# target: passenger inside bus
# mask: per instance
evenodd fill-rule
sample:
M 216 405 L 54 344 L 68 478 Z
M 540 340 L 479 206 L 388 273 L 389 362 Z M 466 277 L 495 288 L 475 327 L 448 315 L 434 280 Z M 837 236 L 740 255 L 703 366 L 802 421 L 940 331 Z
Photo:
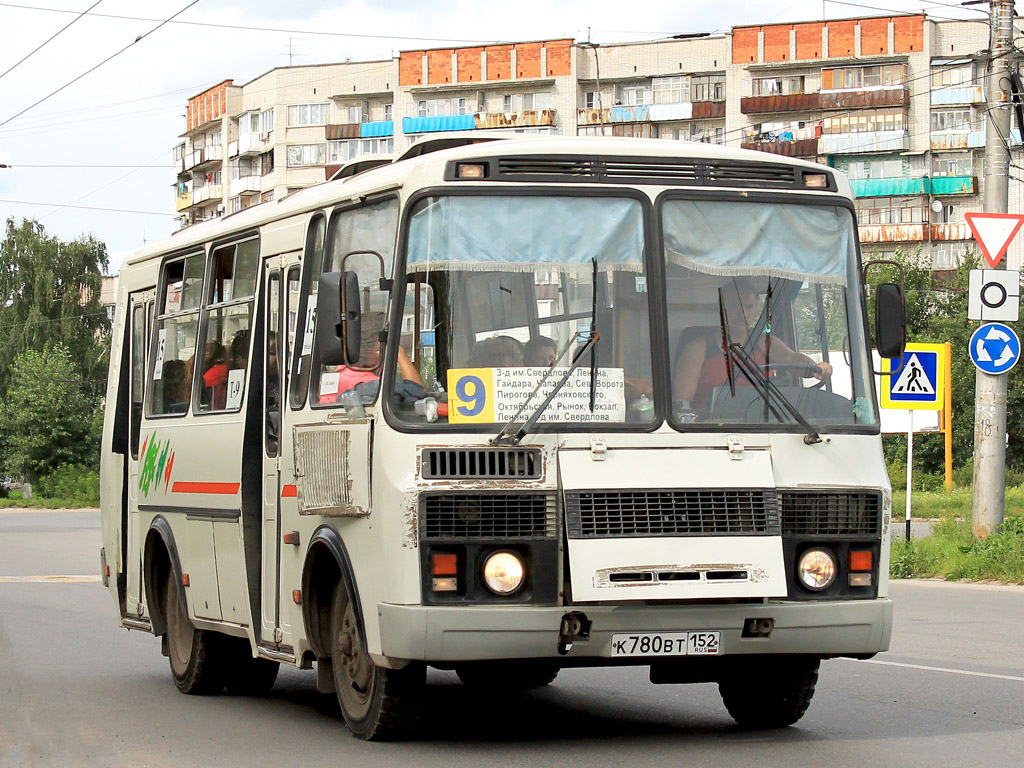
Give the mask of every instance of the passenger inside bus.
M 719 327 L 689 327 L 680 334 L 679 348 L 674 377 L 673 408 L 675 415 L 683 421 L 693 421 L 706 406 L 709 396 L 715 388 L 728 384 L 728 367 L 723 345 L 723 329 Z M 808 356 L 792 350 L 781 340 L 770 335 L 770 324 L 751 346 L 749 336 L 755 332 L 760 316 L 758 311 L 759 293 L 752 283 L 741 279 L 733 279 L 722 287 L 722 298 L 726 321 L 729 325 L 730 339 L 751 349 L 750 356 L 755 365 L 764 366 L 767 361 L 807 365 L 807 374 L 819 380 L 825 380 L 832 375 L 832 366 L 826 362 L 818 363 Z M 737 385 L 750 385 L 744 376 L 738 375 L 733 378 Z
M 365 404 L 375 401 L 379 388 L 381 351 L 380 332 L 384 328 L 385 316 L 384 312 L 367 312 L 362 315 L 359 367 L 373 370 L 357 370 L 344 365 L 335 367 L 333 371 L 339 375 L 337 392 L 320 394 L 319 403 L 324 404 L 338 403 L 348 391 L 355 391 Z M 426 391 L 422 377 L 403 349 L 398 347 L 398 364 L 402 378 L 396 380 L 395 393 L 401 402 L 414 402 L 425 397 Z
M 223 345 L 216 341 L 211 341 L 206 344 L 203 361 L 203 379 L 204 389 L 201 398 L 201 404 L 203 410 L 223 410 L 226 402 L 228 370 L 227 363 L 227 354 Z
M 525 365 L 532 367 L 552 367 L 557 360 L 558 350 L 555 341 L 549 337 L 540 335 L 532 338 L 526 344 L 524 349 Z
M 468 359 L 468 368 L 521 367 L 524 363 L 524 346 L 516 339 L 507 335 L 502 335 L 481 340 L 475 343 Z
M 165 361 L 162 371 L 162 385 L 163 407 L 162 413 L 171 414 L 185 413 L 188 409 L 189 391 L 189 380 L 187 376 L 188 368 L 186 361 L 177 359 L 170 359 Z

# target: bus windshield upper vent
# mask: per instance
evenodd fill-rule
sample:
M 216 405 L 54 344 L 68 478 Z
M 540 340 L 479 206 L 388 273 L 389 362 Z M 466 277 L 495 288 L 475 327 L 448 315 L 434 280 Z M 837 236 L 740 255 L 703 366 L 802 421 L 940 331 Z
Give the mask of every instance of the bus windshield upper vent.
M 636 184 L 661 184 L 677 186 L 730 187 L 793 189 L 806 189 L 801 171 L 791 166 L 768 163 L 754 163 L 677 158 L 565 156 L 557 157 L 529 156 L 491 158 L 488 164 L 493 171 L 487 178 L 496 181 L 536 182 L 574 182 Z M 450 174 L 455 173 L 453 165 L 449 170 L 450 180 L 459 180 Z
M 542 459 L 540 450 L 533 448 L 518 449 L 484 448 L 425 448 L 422 453 L 421 471 L 423 479 L 536 479 L 541 477 Z

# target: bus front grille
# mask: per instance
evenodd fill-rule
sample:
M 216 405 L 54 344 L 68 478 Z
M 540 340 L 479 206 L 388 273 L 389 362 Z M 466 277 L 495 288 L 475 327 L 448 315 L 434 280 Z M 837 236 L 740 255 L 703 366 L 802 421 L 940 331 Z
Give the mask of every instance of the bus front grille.
M 542 476 L 542 459 L 540 450 L 535 448 L 424 448 L 421 457 L 421 476 L 425 479 L 536 479 Z
M 478 493 L 426 494 L 421 497 L 421 534 L 424 539 L 526 539 L 553 538 L 556 534 L 556 507 L 554 495 L 546 492 L 536 493 Z
M 877 491 L 845 490 L 779 490 L 780 500 L 782 532 L 788 535 L 817 536 L 835 535 L 858 536 L 878 536 L 881 529 L 881 494 Z
M 640 536 L 763 535 L 779 535 L 779 525 L 775 492 L 771 489 L 667 489 L 663 490 L 593 490 L 565 492 L 565 510 L 568 535 L 572 538 L 631 537 Z

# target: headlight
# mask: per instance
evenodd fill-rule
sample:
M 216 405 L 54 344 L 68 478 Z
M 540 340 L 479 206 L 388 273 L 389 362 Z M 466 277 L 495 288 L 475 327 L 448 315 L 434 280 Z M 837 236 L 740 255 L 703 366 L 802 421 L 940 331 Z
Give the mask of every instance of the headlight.
M 797 572 L 801 582 L 806 588 L 816 591 L 827 589 L 835 581 L 837 570 L 836 561 L 832 554 L 822 549 L 810 549 L 799 558 Z
M 517 591 L 522 585 L 525 577 L 525 567 L 519 556 L 506 550 L 490 555 L 486 560 L 483 567 L 483 576 L 486 586 L 494 593 L 500 595 L 510 595 Z

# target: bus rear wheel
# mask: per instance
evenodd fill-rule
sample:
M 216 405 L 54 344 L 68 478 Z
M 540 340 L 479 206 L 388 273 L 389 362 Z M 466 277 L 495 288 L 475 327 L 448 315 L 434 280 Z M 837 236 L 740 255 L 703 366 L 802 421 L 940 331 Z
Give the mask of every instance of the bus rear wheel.
M 808 707 L 815 689 L 820 663 L 819 658 L 791 657 L 759 657 L 741 662 L 730 674 L 719 682 L 719 691 L 728 712 L 739 725 L 748 729 L 771 729 L 787 727 L 801 719 Z
M 489 686 L 513 691 L 517 690 L 522 691 L 542 687 L 553 682 L 559 671 L 557 664 L 539 660 L 508 661 L 497 661 L 479 662 L 456 666 L 456 672 L 462 684 L 478 687 Z
M 355 611 L 350 601 L 344 584 L 339 582 L 334 591 L 331 615 L 331 661 L 338 702 L 347 726 L 356 737 L 366 740 L 388 740 L 398 738 L 411 732 L 417 723 L 425 682 L 425 665 L 414 662 L 399 670 L 389 669 L 377 666 L 366 651 L 359 633 Z
M 167 623 L 167 648 L 172 676 L 179 691 L 191 695 L 207 695 L 219 693 L 225 686 L 225 638 L 215 633 L 196 629 L 189 619 L 186 606 L 180 595 L 180 591 L 172 576 L 165 581 L 165 600 Z

